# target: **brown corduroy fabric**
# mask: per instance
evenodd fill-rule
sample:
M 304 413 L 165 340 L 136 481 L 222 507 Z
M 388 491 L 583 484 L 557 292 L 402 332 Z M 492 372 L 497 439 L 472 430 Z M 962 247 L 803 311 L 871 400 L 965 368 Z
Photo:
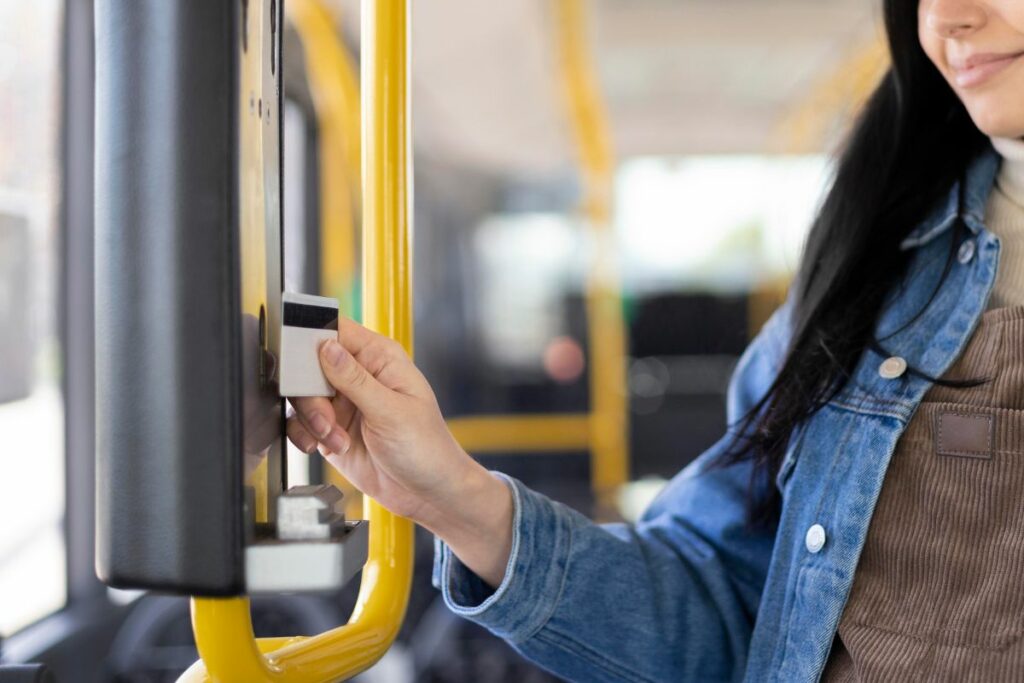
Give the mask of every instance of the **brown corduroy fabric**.
M 945 377 L 949 379 L 991 379 L 981 386 L 967 388 L 933 387 L 908 426 L 889 466 L 823 680 L 831 683 L 853 681 L 976 681 L 980 683 L 1024 681 L 1024 320 L 1024 305 L 986 311 L 965 352 Z

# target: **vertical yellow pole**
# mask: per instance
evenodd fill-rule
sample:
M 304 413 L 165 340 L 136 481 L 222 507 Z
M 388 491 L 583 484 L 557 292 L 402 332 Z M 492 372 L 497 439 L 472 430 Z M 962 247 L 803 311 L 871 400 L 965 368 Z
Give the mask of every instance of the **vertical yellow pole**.
M 365 326 L 398 341 L 411 355 L 413 351 L 412 262 L 412 172 L 410 85 L 410 0 L 363 0 L 362 6 L 363 212 L 363 317 Z M 410 521 L 397 517 L 367 496 L 364 509 L 370 522 L 370 560 L 364 569 L 361 588 L 353 619 L 392 624 L 387 643 L 393 640 L 403 619 L 411 586 L 413 563 L 413 526 Z
M 363 169 L 364 197 L 363 214 L 364 322 L 366 326 L 399 341 L 411 355 L 413 349 L 412 310 L 411 138 L 410 123 L 409 77 L 410 73 L 408 25 L 409 0 L 364 0 L 362 5 L 363 35 L 362 73 L 363 95 Z
M 594 259 L 589 275 L 586 300 L 590 354 L 590 385 L 591 407 L 590 421 L 592 484 L 599 504 L 606 509 L 613 504 L 614 492 L 628 479 L 628 400 L 625 371 L 626 355 L 626 338 L 612 218 L 614 157 L 609 126 L 592 60 L 587 35 L 588 26 L 586 0 L 557 0 L 554 5 L 559 38 L 561 76 L 583 177 L 582 211 L 590 228 L 594 246 Z

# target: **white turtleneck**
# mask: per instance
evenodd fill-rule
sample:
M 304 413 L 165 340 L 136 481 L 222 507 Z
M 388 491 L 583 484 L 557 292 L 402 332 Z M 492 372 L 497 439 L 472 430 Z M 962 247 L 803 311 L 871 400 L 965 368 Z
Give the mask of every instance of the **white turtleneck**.
M 1000 239 L 1000 261 L 993 291 L 988 304 L 989 309 L 1010 306 L 1024 305 L 1024 139 L 993 138 L 992 143 L 1004 160 L 986 208 L 986 227 Z

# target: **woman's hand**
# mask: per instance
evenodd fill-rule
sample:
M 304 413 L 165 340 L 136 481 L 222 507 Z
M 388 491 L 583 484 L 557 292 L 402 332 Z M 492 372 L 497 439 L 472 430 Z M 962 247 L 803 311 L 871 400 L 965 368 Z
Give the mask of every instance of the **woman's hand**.
M 493 586 L 500 584 L 511 547 L 512 501 L 508 486 L 488 473 L 459 446 L 447 428 L 429 384 L 397 342 L 374 333 L 345 318 L 339 319 L 339 340 L 323 343 L 319 357 L 326 377 L 337 393 L 333 399 L 314 397 L 291 399 L 297 413 L 288 420 L 287 432 L 292 443 L 310 454 L 322 446 L 325 458 L 355 486 L 393 512 L 412 519 L 440 536 L 468 567 Z

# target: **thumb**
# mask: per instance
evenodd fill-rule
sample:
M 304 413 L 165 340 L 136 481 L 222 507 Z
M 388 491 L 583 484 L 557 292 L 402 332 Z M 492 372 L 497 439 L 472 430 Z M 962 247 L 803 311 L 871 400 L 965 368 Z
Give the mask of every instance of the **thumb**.
M 391 390 L 383 385 L 340 344 L 333 339 L 323 343 L 320 349 L 320 362 L 328 382 L 339 392 L 349 399 L 365 415 L 369 417 L 386 414 L 388 405 L 391 401 Z

